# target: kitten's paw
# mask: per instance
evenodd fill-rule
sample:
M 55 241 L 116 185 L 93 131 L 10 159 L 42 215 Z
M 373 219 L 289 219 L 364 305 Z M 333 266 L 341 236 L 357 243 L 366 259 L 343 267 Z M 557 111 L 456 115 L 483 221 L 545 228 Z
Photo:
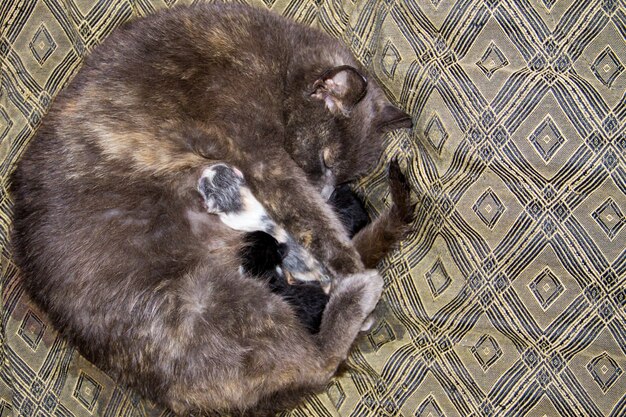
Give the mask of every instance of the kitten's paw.
M 198 190 L 204 198 L 205 204 L 209 213 L 219 213 L 239 212 L 242 208 L 243 204 L 241 193 L 241 188 L 246 184 L 242 173 L 237 168 L 224 164 L 216 164 L 204 169 L 198 183 Z
M 414 220 L 415 214 L 415 204 L 411 204 L 411 189 L 409 181 L 402 172 L 397 159 L 393 159 L 390 163 L 388 169 L 388 174 L 390 191 L 393 202 L 392 210 L 395 216 L 404 224 L 410 224 Z

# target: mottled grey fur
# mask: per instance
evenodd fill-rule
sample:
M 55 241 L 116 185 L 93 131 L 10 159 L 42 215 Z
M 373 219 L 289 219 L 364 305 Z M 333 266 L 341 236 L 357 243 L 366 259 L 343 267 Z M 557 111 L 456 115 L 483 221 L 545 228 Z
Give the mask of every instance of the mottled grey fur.
M 228 212 L 240 212 L 243 208 L 242 202 L 240 196 L 240 188 L 245 183 L 243 177 L 236 175 L 235 171 L 226 165 L 222 164 L 213 166 L 214 174 L 213 178 L 202 177 L 199 183 L 199 190 L 203 196 L 207 205 L 210 209 L 211 213 Z

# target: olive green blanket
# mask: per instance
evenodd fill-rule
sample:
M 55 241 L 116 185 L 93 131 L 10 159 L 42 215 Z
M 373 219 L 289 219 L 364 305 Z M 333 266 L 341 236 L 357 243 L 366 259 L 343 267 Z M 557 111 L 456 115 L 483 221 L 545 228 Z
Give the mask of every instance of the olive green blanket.
M 391 98 L 414 116 L 415 128 L 390 135 L 385 159 L 398 156 L 410 179 L 417 202 L 415 228 L 396 252 L 381 264 L 386 283 L 378 324 L 358 341 L 348 362 L 349 370 L 289 416 L 626 416 L 626 156 L 626 8 L 623 1 L 525 0 L 256 0 L 257 4 L 340 37 L 385 88 Z M 168 414 L 114 383 L 60 338 L 41 312 L 25 297 L 7 245 L 12 213 L 7 178 L 54 97 L 80 66 L 82 57 L 117 26 L 130 19 L 183 1 L 169 0 L 1 0 L 0 5 L 0 141 L 2 278 L 0 416 L 138 416 Z M 373 215 L 389 203 L 384 171 L 384 160 L 373 174 L 358 184 Z

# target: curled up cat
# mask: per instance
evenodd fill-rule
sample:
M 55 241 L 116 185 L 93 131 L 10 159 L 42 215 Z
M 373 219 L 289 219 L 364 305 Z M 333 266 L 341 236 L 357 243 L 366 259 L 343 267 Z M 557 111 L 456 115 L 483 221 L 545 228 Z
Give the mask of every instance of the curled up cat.
M 245 415 L 266 415 L 299 401 L 304 394 L 322 388 L 334 374 L 381 296 L 384 282 L 374 266 L 406 234 L 413 215 L 408 186 L 397 169 L 389 169 L 392 205 L 351 239 L 328 201 L 334 189 L 365 174 L 381 156 L 385 131 L 411 127 L 411 116 L 393 105 L 345 47 L 327 35 L 262 10 L 240 5 L 205 4 L 162 11 L 122 26 L 89 54 L 79 72 L 57 97 L 12 175 L 10 188 L 14 203 L 13 251 L 26 290 L 61 332 L 90 360 L 122 384 L 181 415 L 219 411 Z M 220 167 L 233 167 L 234 180 L 245 178 L 246 187 L 272 222 L 263 231 L 290 248 L 281 260 L 283 269 L 297 280 L 320 280 L 329 294 L 317 332 L 310 332 L 289 304 L 262 280 L 240 271 L 242 250 L 246 246 L 247 218 L 227 218 L 248 200 L 230 200 L 226 211 L 204 183 Z M 227 184 L 221 190 L 242 191 Z

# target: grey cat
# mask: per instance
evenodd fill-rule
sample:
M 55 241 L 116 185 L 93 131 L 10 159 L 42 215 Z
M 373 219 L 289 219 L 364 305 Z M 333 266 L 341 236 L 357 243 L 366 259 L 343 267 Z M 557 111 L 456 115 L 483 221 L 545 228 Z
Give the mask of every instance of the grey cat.
M 413 216 L 408 187 L 402 176 L 392 176 L 390 183 L 395 204 L 350 240 L 326 200 L 335 186 L 365 173 L 380 156 L 384 131 L 411 126 L 411 117 L 391 104 L 343 45 L 324 34 L 265 11 L 238 5 L 204 5 L 167 10 L 123 26 L 93 51 L 68 87 L 60 93 L 12 176 L 15 218 L 12 242 L 26 289 L 56 325 L 86 356 L 120 382 L 181 415 L 227 411 L 240 414 L 266 415 L 325 385 L 337 369 L 381 295 L 383 281 L 373 266 L 404 235 Z M 249 188 L 271 217 L 313 260 L 306 271 L 329 277 L 329 298 L 318 333 L 311 335 L 297 318 L 292 307 L 260 281 L 239 273 L 244 232 L 228 227 L 210 209 L 198 185 L 207 168 L 223 164 L 239 169 Z

